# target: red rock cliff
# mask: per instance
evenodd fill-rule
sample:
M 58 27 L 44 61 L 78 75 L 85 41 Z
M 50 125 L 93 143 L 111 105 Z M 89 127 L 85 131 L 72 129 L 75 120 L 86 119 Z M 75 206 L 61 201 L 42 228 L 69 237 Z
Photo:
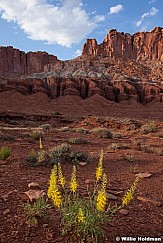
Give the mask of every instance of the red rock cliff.
M 17 49 L 13 48 L 12 46 L 4 47 L 0 46 L 0 71 L 4 72 L 17 73 L 25 74 L 36 73 L 42 72 L 44 70 L 44 66 L 48 64 L 53 64 L 57 62 L 57 57 L 49 54 L 45 52 L 30 52 L 26 53 Z
M 133 34 L 135 35 L 131 35 L 127 33 L 126 34 L 118 32 L 114 29 L 110 30 L 106 37 L 102 43 L 98 45 L 96 40 L 94 39 L 88 39 L 84 45 L 83 48 L 82 53 L 83 55 L 106 56 L 117 58 L 121 58 L 137 60 L 147 58 L 152 60 L 157 59 L 163 61 L 163 28 L 159 27 L 155 27 L 151 32 L 140 32 Z

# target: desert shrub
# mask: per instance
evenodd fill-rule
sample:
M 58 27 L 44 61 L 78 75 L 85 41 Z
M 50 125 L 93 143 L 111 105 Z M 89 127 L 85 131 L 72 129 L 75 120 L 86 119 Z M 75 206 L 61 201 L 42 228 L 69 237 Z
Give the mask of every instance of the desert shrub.
M 56 130 L 62 132 L 66 132 L 70 131 L 70 128 L 69 127 L 62 127 Z
M 133 140 L 132 143 L 132 148 L 137 150 L 141 150 L 141 141 L 139 140 Z
M 6 147 L 1 147 L 0 152 L 0 158 L 1 160 L 5 160 L 11 155 L 11 151 L 10 148 Z
M 37 164 L 37 153 L 33 150 L 31 150 L 28 155 L 27 159 L 26 160 L 27 164 L 34 166 L 38 165 Z
M 158 133 L 160 134 L 156 134 L 155 136 L 161 138 L 163 138 L 163 133 Z
M 30 137 L 34 140 L 39 140 L 41 136 L 41 139 L 43 137 L 43 133 L 40 131 L 36 131 L 38 130 L 34 131 L 30 134 Z
M 50 160 L 51 164 L 54 164 L 60 162 L 61 160 L 65 160 L 69 157 L 70 147 L 68 144 L 64 143 L 62 144 L 57 146 L 51 149 L 49 153 Z
M 37 219 L 40 218 L 44 217 L 46 213 L 46 212 L 50 205 L 46 202 L 48 201 L 43 198 L 43 197 L 39 197 L 41 198 L 36 199 L 36 201 L 32 204 L 28 202 L 22 206 L 24 206 L 24 208 L 26 215 L 27 223 L 31 224 L 29 225 L 33 225 L 37 224 Z
M 62 116 L 62 113 L 58 112 L 54 112 L 50 115 L 55 118 L 56 117 Z
M 43 130 L 51 130 L 51 128 L 52 128 L 50 124 L 42 124 L 41 127 Z
M 122 138 L 122 135 L 119 133 L 113 133 L 113 137 L 116 138 Z
M 112 143 L 109 147 L 110 149 L 115 150 L 126 149 L 130 149 L 130 144 L 126 143 L 121 144 L 119 143 Z
M 103 151 L 101 151 L 100 159 L 96 168 L 94 184 L 93 192 L 87 189 L 87 196 L 85 197 L 79 196 L 77 192 L 79 185 L 77 179 L 77 173 L 75 164 L 72 168 L 71 181 L 67 182 L 63 174 L 62 169 L 60 164 L 54 166 L 51 172 L 48 191 L 47 193 L 48 197 L 53 201 L 54 206 L 60 210 L 61 219 L 62 235 L 66 235 L 67 233 L 72 232 L 74 237 L 76 236 L 74 242 L 102 242 L 99 240 L 104 240 L 105 232 L 103 225 L 104 221 L 106 223 L 110 221 L 113 215 L 120 209 L 126 206 L 132 199 L 139 179 L 137 177 L 133 183 L 129 190 L 123 195 L 122 201 L 120 205 L 111 205 L 107 200 L 107 175 L 103 171 Z M 67 185 L 68 182 L 68 189 Z
M 121 145 L 117 143 L 112 143 L 109 147 L 109 149 L 116 150 L 121 149 Z
M 141 132 L 144 134 L 152 133 L 157 131 L 158 130 L 154 123 L 149 123 L 151 124 L 146 124 L 141 127 Z
M 77 127 L 79 128 L 74 128 L 73 131 L 77 133 L 89 134 L 90 133 L 89 130 L 82 127 Z
M 154 153 L 155 151 L 155 154 L 159 156 L 163 156 L 163 149 L 159 148 L 155 148 Z
M 75 137 L 73 138 L 69 138 L 68 141 L 70 144 L 86 144 L 89 142 L 87 140 L 82 138 Z
M 125 158 L 128 162 L 136 162 L 137 161 L 136 157 L 130 154 L 127 155 L 126 153 Z
M 81 161 L 89 162 L 90 160 L 90 156 L 89 158 L 88 154 L 85 153 L 80 151 L 72 151 L 69 155 L 70 160 L 74 163 L 77 163 Z
M 151 145 L 143 144 L 141 147 L 142 150 L 147 153 L 153 153 L 154 151 L 153 147 L 149 146 Z
M 111 139 L 112 137 L 113 136 L 111 131 L 105 128 L 94 128 L 96 129 L 92 129 L 92 133 L 94 133 L 97 137 L 102 138 L 106 138 Z

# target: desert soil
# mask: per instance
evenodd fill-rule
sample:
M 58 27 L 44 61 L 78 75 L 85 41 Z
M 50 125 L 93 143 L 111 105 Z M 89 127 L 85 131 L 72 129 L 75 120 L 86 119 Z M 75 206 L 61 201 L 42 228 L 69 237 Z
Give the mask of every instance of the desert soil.
M 162 237 L 163 242 L 163 155 L 163 122 L 159 120 L 154 121 L 157 131 L 152 133 L 144 134 L 141 131 L 141 127 L 145 124 L 150 122 L 143 119 L 123 119 L 95 116 L 79 117 L 78 119 L 71 117 L 57 117 L 50 121 L 50 130 L 40 129 L 43 133 L 43 149 L 47 151 L 59 144 L 67 142 L 69 138 L 77 137 L 86 139 L 88 144 L 76 144 L 70 145 L 73 150 L 88 153 L 92 160 L 87 165 L 77 165 L 77 177 L 79 185 L 78 191 L 84 195 L 87 183 L 91 183 L 95 175 L 95 169 L 99 160 L 100 150 L 104 149 L 104 169 L 108 177 L 108 185 L 107 190 L 114 195 L 117 199 L 107 199 L 112 203 L 121 203 L 121 199 L 125 192 L 131 185 L 134 180 L 137 173 L 151 173 L 150 177 L 140 179 L 134 198 L 125 208 L 128 214 L 117 212 L 113 220 L 103 225 L 106 231 L 106 238 L 101 241 L 111 243 L 116 241 L 116 237 L 128 236 L 129 237 Z M 33 140 L 29 135 L 32 131 L 41 126 L 44 122 L 14 120 L 10 121 L 0 123 L 0 147 L 7 146 L 13 151 L 11 155 L 6 161 L 0 160 L 0 209 L 1 213 L 0 222 L 0 242 L 5 243 L 34 243 L 75 242 L 72 232 L 66 236 L 61 236 L 60 219 L 59 211 L 54 208 L 48 209 L 48 216 L 39 221 L 37 225 L 30 227 L 27 223 L 25 213 L 23 208 L 24 192 L 28 190 L 28 184 L 31 182 L 37 182 L 46 193 L 49 183 L 49 175 L 53 165 L 41 165 L 33 167 L 24 163 L 31 149 L 38 151 L 39 147 L 38 141 Z M 73 128 L 79 128 L 81 127 L 90 130 L 94 128 L 104 127 L 109 129 L 114 134 L 113 138 L 110 139 L 97 137 L 94 133 L 86 133 L 74 132 Z M 68 179 L 70 179 L 72 167 L 71 163 L 61 161 L 64 175 Z M 148 149 L 140 149 L 135 146 L 135 141 L 140 141 L 142 148 L 150 148 Z M 65 132 L 61 128 L 68 127 Z M 114 135 L 119 133 L 122 136 Z

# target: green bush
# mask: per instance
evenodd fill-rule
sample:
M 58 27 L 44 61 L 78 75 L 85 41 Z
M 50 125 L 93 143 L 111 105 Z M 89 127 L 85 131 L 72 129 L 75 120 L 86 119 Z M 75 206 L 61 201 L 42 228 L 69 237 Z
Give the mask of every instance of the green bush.
M 73 138 L 69 138 L 68 141 L 70 144 L 87 144 L 88 142 L 88 141 L 82 138 L 79 138 L 75 137 Z
M 37 198 L 35 202 L 32 204 L 31 205 L 28 201 L 24 206 L 24 208 L 26 215 L 27 222 L 31 225 L 33 225 L 37 224 L 37 219 L 40 218 L 44 217 L 45 215 L 47 210 L 50 206 L 44 198 L 40 197 L 41 198 Z
M 6 147 L 1 147 L 0 152 L 0 158 L 1 160 L 5 160 L 11 155 L 11 151 L 10 148 Z
M 26 160 L 29 165 L 36 166 L 37 162 L 37 153 L 35 151 L 31 150 L 28 155 L 27 160 Z
M 70 159 L 73 163 L 77 163 L 81 161 L 89 162 L 90 158 L 89 158 L 88 154 L 85 153 L 80 151 L 74 151 L 69 154 Z
M 70 146 L 68 144 L 64 143 L 62 144 L 57 146 L 51 149 L 49 155 L 51 164 L 55 164 L 61 161 L 62 160 L 66 160 L 68 157 L 70 150 Z

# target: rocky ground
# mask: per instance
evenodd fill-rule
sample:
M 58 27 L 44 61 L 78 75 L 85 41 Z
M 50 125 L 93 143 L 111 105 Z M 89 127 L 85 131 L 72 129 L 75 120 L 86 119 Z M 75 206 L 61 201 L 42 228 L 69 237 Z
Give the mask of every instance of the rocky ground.
M 29 191 L 28 184 L 32 182 L 37 182 L 42 190 L 47 191 L 49 181 L 49 177 L 52 166 L 47 162 L 38 166 L 33 167 L 25 162 L 31 150 L 39 151 L 39 143 L 30 136 L 36 129 L 42 132 L 43 149 L 47 152 L 52 148 L 63 143 L 68 143 L 71 149 L 75 151 L 81 151 L 89 155 L 90 159 L 89 163 L 81 163 L 77 164 L 77 177 L 79 185 L 78 191 L 84 196 L 85 194 L 86 186 L 93 182 L 95 170 L 99 158 L 100 150 L 104 149 L 104 169 L 108 177 L 107 191 L 109 196 L 108 201 L 112 203 L 121 204 L 121 199 L 125 192 L 131 185 L 137 173 L 148 173 L 139 175 L 141 178 L 137 187 L 134 199 L 125 207 L 126 211 L 119 212 L 115 215 L 114 220 L 104 224 L 104 228 L 106 232 L 106 238 L 101 241 L 111 243 L 116 242 L 116 237 L 128 236 L 129 237 L 162 237 L 163 240 L 163 168 L 163 121 L 158 119 L 146 120 L 141 117 L 129 118 L 120 118 L 111 116 L 89 115 L 75 117 L 67 114 L 63 110 L 62 114 L 56 112 L 50 120 L 45 115 L 46 121 L 37 119 L 39 115 L 32 116 L 19 119 L 12 117 L 1 119 L 0 128 L 0 147 L 7 146 L 11 149 L 12 155 L 5 160 L 0 160 L 0 206 L 2 214 L 0 218 L 0 241 L 3 243 L 17 243 L 26 242 L 30 243 L 77 242 L 72 233 L 63 237 L 61 236 L 60 219 L 59 211 L 53 207 L 48 210 L 48 214 L 34 226 L 31 227 L 27 224 L 26 217 L 23 207 L 24 199 L 24 192 Z M 61 161 L 64 175 L 69 179 L 71 174 L 72 167 L 72 163 L 65 161 Z M 105 128 L 112 132 L 112 138 L 106 138 L 105 133 L 100 138 L 98 132 L 98 128 Z M 70 144 L 70 138 L 82 138 L 88 142 L 85 144 Z
M 25 193 L 29 188 L 31 182 L 38 183 L 39 189 L 46 193 L 49 185 L 49 177 L 52 167 L 49 156 L 49 150 L 63 143 L 67 143 L 74 155 L 79 151 L 85 154 L 82 159 L 76 159 L 77 167 L 77 178 L 79 183 L 78 192 L 85 198 L 87 186 L 92 185 L 101 149 L 104 149 L 104 168 L 108 177 L 107 191 L 108 203 L 120 205 L 123 195 L 132 184 L 136 176 L 141 177 L 136 190 L 134 200 L 129 203 L 123 211 L 119 211 L 109 223 L 105 222 L 103 226 L 106 232 L 106 237 L 99 242 L 104 243 L 112 243 L 124 240 L 120 237 L 130 237 L 126 241 L 133 242 L 148 241 L 144 238 L 140 239 L 133 237 L 155 237 L 163 241 L 163 139 L 163 71 L 162 63 L 163 59 L 162 40 L 163 31 L 162 27 L 156 27 L 150 32 L 135 33 L 133 36 L 111 30 L 100 45 L 95 39 L 88 39 L 83 47 L 82 55 L 72 60 L 60 61 L 57 57 L 44 52 L 33 52 L 25 53 L 12 47 L 0 47 L 0 148 L 6 146 L 10 148 L 12 154 L 5 160 L 0 160 L 0 207 L 2 215 L 0 219 L 0 243 L 49 243 L 60 242 L 75 243 L 80 241 L 73 235 L 73 231 L 64 237 L 61 235 L 60 216 L 59 211 L 53 207 L 49 208 L 46 217 L 39 218 L 34 227 L 28 225 L 23 205 L 26 200 Z M 33 149 L 37 154 L 39 150 L 39 143 L 32 134 L 37 130 L 42 133 L 43 149 L 46 155 L 44 163 L 39 164 L 32 164 L 26 163 L 30 153 Z M 72 168 L 72 154 L 67 154 L 66 158 L 61 161 L 64 175 L 70 180 Z M 90 159 L 86 161 L 86 154 Z M 150 242 L 154 242 L 153 238 Z

